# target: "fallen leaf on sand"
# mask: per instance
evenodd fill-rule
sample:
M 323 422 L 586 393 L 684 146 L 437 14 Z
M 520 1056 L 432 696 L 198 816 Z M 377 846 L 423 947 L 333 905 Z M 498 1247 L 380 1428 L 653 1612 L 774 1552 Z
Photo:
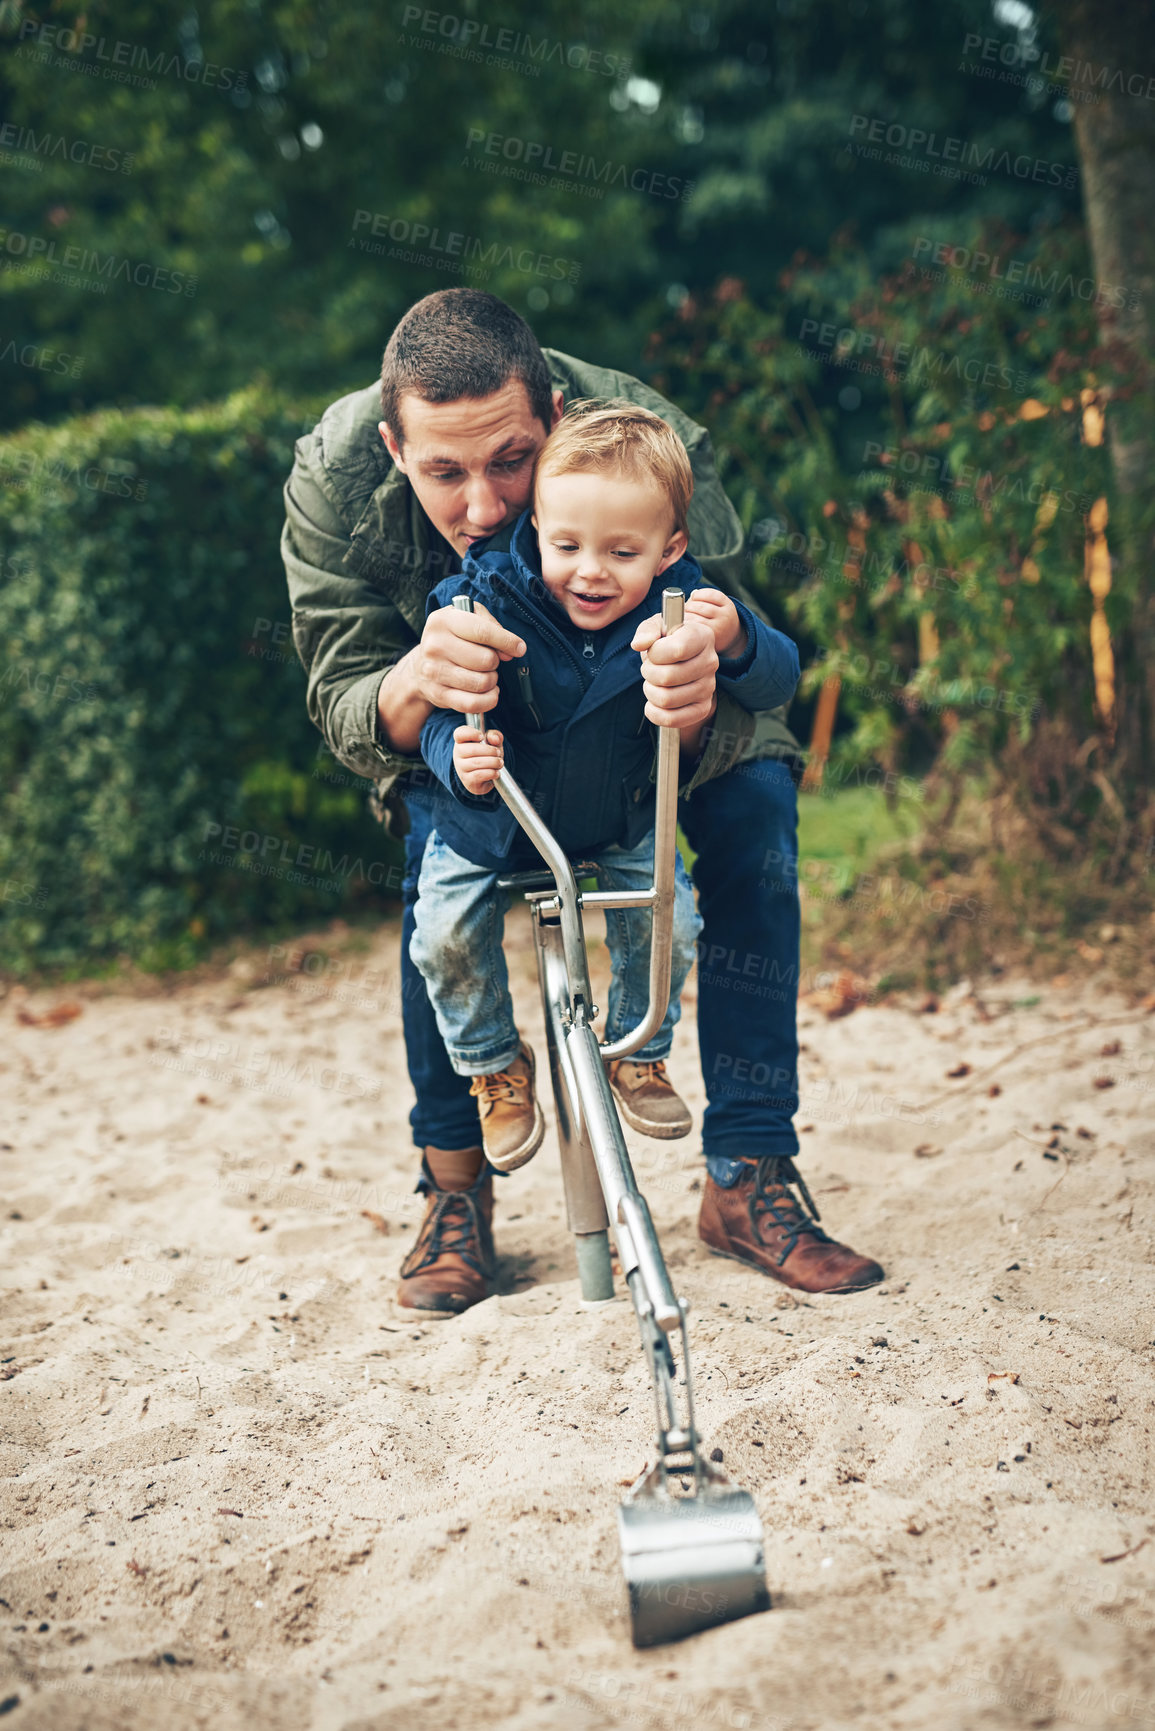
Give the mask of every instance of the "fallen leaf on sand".
M 988 1385 L 995 1380 L 1007 1379 L 1016 1385 L 1019 1381 L 1020 1373 L 993 1373 L 988 1373 L 987 1381 Z
M 305 945 L 300 945 L 289 953 L 285 962 L 287 972 L 297 973 L 309 971 L 308 964 L 315 955 L 323 959 L 322 953 Z
M 1100 1090 L 1108 1089 L 1116 1085 L 1114 1077 L 1105 1076 L 1093 1078 L 1093 1085 L 1095 1089 Z
M 234 1509 L 221 1507 L 216 1511 L 220 1515 L 234 1516 L 238 1518 L 243 1518 L 243 1513 Z
M 943 1152 L 942 1148 L 929 1143 L 924 1143 L 917 1146 L 914 1151 L 915 1157 L 926 1158 L 930 1158 L 939 1155 Z
M 61 1003 L 41 1014 L 36 1014 L 18 1006 L 16 1013 L 17 1020 L 24 1025 L 29 1026 L 51 1028 L 62 1026 L 75 1019 L 83 1013 L 83 1005 L 70 1001 Z
M 809 1003 L 824 1014 L 829 1019 L 836 1019 L 847 1016 L 868 1000 L 872 990 L 866 981 L 847 972 L 842 972 L 831 982 L 806 995 Z
M 370 1221 L 375 1230 L 383 1234 L 389 1234 L 389 1225 L 385 1218 L 379 1213 L 369 1210 L 361 1210 L 362 1217 Z
M 960 1062 L 946 1073 L 948 1079 L 956 1079 L 964 1077 L 971 1073 L 971 1066 L 965 1062 Z

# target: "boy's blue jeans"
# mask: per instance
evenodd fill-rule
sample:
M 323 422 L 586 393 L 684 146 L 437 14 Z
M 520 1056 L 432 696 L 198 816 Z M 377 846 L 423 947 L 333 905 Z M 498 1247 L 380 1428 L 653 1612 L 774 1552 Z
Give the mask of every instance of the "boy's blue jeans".
M 741 1170 L 737 1162 L 769 1154 L 796 1154 L 797 1068 L 796 1002 L 799 979 L 799 920 L 795 786 L 788 765 L 775 759 L 744 764 L 701 787 L 678 807 L 683 830 L 697 855 L 693 871 L 704 928 L 699 944 L 698 1025 L 702 1070 L 708 1101 L 703 1127 L 703 1146 L 711 1176 L 720 1184 L 731 1186 Z M 433 821 L 414 800 L 408 803 L 412 826 L 407 841 L 402 938 L 403 1015 L 409 1071 L 417 1100 L 410 1117 L 415 1144 L 460 1149 L 481 1143 L 476 1103 L 451 1066 L 420 974 L 409 955 L 420 866 Z
M 502 939 L 509 894 L 497 886 L 499 874 L 459 856 L 434 831 L 429 835 L 421 864 L 409 955 L 424 979 L 446 1052 L 457 1076 L 491 1075 L 507 1068 L 517 1057 L 521 1043 L 514 1020 Z M 649 1000 L 650 913 L 645 909 L 606 909 L 607 944 L 613 968 L 607 1012 L 606 1038 L 618 1039 L 643 1019 Z M 680 1013 L 680 996 L 695 953 L 695 941 L 701 928 L 690 881 L 677 859 L 670 998 L 662 1027 L 634 1057 L 643 1063 L 667 1057 Z M 598 866 L 600 888 L 628 890 L 647 887 L 652 881 L 653 832 L 631 851 L 614 845 L 589 857 Z

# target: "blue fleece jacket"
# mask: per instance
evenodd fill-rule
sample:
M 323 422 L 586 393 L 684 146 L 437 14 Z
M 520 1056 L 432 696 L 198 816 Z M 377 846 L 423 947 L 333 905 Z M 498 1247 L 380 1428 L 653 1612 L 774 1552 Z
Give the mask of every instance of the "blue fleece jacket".
M 487 551 L 483 542 L 465 556 L 462 574 L 445 579 L 428 596 L 427 612 L 450 605 L 455 595 L 467 594 L 526 642 L 526 656 L 500 664 L 498 705 L 486 713 L 487 723 L 502 730 L 506 765 L 567 853 L 576 858 L 610 845 L 635 847 L 653 823 L 656 728 L 645 719 L 640 654 L 628 647 L 641 621 L 660 612 L 663 588 L 679 587 L 687 597 L 705 585 L 698 564 L 687 555 L 656 578 L 644 602 L 602 630 L 586 632 L 574 625 L 543 584 L 535 531 L 528 510 L 514 528 L 509 552 Z M 423 760 L 453 797 L 436 800 L 436 831 L 456 853 L 490 870 L 524 869 L 540 863 L 538 855 L 496 793 L 473 797 L 461 784 L 452 766 L 453 731 L 465 721 L 460 713 L 438 709 L 425 722 L 420 741 Z M 735 602 L 748 644 L 743 656 L 720 662 L 717 685 L 749 710 L 765 710 L 790 700 L 799 676 L 796 645 Z

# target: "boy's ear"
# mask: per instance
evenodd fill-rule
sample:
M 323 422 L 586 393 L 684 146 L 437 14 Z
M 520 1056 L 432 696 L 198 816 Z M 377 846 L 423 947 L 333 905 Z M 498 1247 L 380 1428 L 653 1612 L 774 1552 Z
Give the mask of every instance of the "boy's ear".
M 659 575 L 676 562 L 685 554 L 688 546 L 688 536 L 685 531 L 677 530 L 671 537 L 663 550 L 662 557 L 655 571 L 655 576 Z

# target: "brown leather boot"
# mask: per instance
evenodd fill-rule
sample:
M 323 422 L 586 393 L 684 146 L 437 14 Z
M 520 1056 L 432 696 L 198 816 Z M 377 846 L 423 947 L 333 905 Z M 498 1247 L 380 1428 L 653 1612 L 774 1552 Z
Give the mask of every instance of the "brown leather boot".
M 731 1189 L 720 1187 L 708 1176 L 700 1212 L 699 1236 L 713 1251 L 751 1265 L 789 1287 L 808 1292 L 852 1293 L 868 1288 L 885 1278 L 881 1265 L 834 1241 L 817 1224 L 818 1212 L 790 1157 L 767 1156 L 748 1165 L 748 1170 Z M 807 1213 L 786 1185 L 795 1183 L 805 1201 Z
M 492 1294 L 495 1262 L 492 1234 L 492 1175 L 487 1169 L 483 1149 L 443 1150 L 427 1146 L 421 1169 L 430 1186 L 426 1211 L 414 1246 L 402 1265 L 398 1304 L 428 1314 L 457 1315 Z
M 690 1112 L 669 1081 L 664 1060 L 642 1061 L 627 1057 L 610 1063 L 608 1067 L 609 1080 L 622 1115 L 631 1126 L 650 1137 L 658 1139 L 676 1139 L 686 1136 L 693 1126 Z
M 502 1072 L 472 1077 L 470 1095 L 477 1098 L 485 1154 L 490 1164 L 503 1173 L 509 1173 L 527 1163 L 539 1149 L 544 1138 L 544 1118 L 534 1093 L 535 1063 L 532 1048 L 523 1040 L 518 1057 Z

